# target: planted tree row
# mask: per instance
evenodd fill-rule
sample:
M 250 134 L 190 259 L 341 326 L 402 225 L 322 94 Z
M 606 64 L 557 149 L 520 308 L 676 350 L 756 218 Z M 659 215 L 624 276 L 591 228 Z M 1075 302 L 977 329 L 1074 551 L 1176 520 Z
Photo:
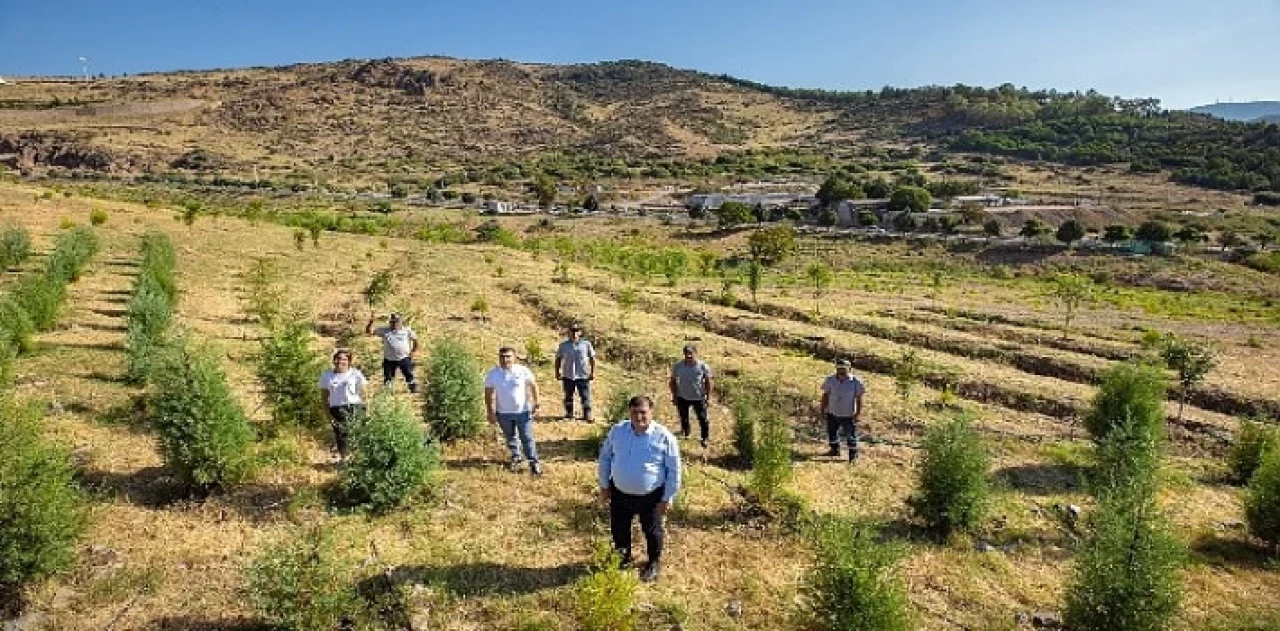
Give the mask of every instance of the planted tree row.
M 828 316 L 817 318 L 803 310 L 783 305 L 768 303 L 749 304 L 738 300 L 734 308 L 797 322 L 820 324 L 825 327 L 878 338 L 902 344 L 930 349 L 972 359 L 979 359 L 1005 364 L 1030 374 L 1090 385 L 1098 382 L 1109 367 L 1105 364 L 1086 364 L 1063 357 L 1041 354 L 1028 349 L 1010 348 L 984 342 L 888 325 L 870 319 Z M 1201 374 L 1176 391 L 1168 394 L 1170 400 L 1188 403 L 1209 411 L 1238 416 L 1263 416 L 1280 418 L 1280 400 L 1227 391 L 1219 387 L 1200 384 Z M 702 293 L 688 292 L 682 295 L 691 300 L 708 301 L 709 297 Z

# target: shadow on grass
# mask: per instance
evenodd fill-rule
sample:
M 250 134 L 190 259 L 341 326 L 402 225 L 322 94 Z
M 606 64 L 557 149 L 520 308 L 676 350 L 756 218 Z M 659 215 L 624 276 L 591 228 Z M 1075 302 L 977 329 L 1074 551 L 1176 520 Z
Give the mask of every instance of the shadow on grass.
M 123 333 L 127 331 L 127 327 L 122 324 L 109 324 L 87 323 L 78 323 L 75 325 L 79 328 L 103 332 Z
M 245 617 L 211 619 L 192 616 L 173 616 L 155 619 L 148 625 L 142 628 L 152 631 L 270 631 L 274 628 L 265 622 Z
M 116 297 L 122 297 L 127 298 L 131 297 L 133 293 L 131 289 L 114 289 L 110 290 L 104 290 L 100 292 L 102 295 Z
M 541 441 L 537 442 L 540 460 L 594 461 L 598 458 L 602 438 L 595 436 L 581 438 L 570 438 Z
M 499 564 L 490 562 L 479 562 L 445 566 L 417 566 L 399 567 L 389 573 L 371 577 L 360 584 L 361 593 L 375 593 L 387 590 L 388 583 L 396 587 L 404 585 L 430 585 L 437 586 L 459 597 L 524 595 L 568 585 L 586 572 L 588 566 L 584 564 L 566 564 L 550 567 L 525 567 Z
M 1047 496 L 1080 491 L 1086 470 L 1079 466 L 1068 464 L 1031 464 L 1001 468 L 994 473 L 994 479 L 1012 489 L 1028 495 Z
M 1231 567 L 1264 570 L 1275 569 L 1280 563 L 1280 558 L 1263 546 L 1236 536 L 1220 536 L 1214 533 L 1206 533 L 1196 537 L 1189 545 L 1192 559 L 1205 564 L 1220 567 Z
M 63 349 L 83 349 L 101 351 L 120 352 L 124 350 L 123 344 L 118 342 L 106 343 L 95 342 L 93 343 L 84 343 L 59 341 L 60 342 L 45 342 L 41 345 L 50 349 L 60 348 Z
M 96 308 L 87 310 L 91 313 L 105 317 L 118 318 L 124 318 L 127 314 L 127 310 L 122 308 Z
M 132 504 L 151 509 L 161 509 L 181 500 L 192 498 L 187 489 L 166 467 L 147 467 L 126 473 L 87 469 L 80 471 L 79 476 L 83 484 L 91 493 L 111 498 L 119 498 Z
M 129 383 L 125 376 L 121 373 L 113 373 L 99 370 L 95 370 L 84 375 L 87 379 L 104 383 L 126 385 Z

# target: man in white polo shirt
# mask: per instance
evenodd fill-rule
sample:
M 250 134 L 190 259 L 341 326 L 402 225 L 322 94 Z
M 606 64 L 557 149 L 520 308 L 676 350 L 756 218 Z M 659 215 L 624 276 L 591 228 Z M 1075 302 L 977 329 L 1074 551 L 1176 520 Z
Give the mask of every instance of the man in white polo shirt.
M 851 363 L 846 359 L 841 359 L 836 362 L 836 373 L 826 378 L 822 385 L 821 408 L 825 415 L 829 449 L 827 456 L 839 457 L 839 432 L 844 431 L 849 451 L 848 458 L 850 463 L 856 462 L 858 455 L 858 444 L 857 427 L 863 407 L 863 398 L 865 387 L 861 379 L 851 374 Z
M 509 347 L 502 347 L 499 351 L 499 365 L 488 372 L 484 380 L 485 400 L 489 421 L 500 426 L 510 453 L 512 470 L 517 470 L 522 462 L 521 447 L 523 447 L 523 458 L 529 460 L 531 475 L 541 476 L 543 472 L 538 459 L 532 428 L 534 412 L 538 409 L 538 389 L 535 377 L 527 367 L 515 363 L 515 351 Z

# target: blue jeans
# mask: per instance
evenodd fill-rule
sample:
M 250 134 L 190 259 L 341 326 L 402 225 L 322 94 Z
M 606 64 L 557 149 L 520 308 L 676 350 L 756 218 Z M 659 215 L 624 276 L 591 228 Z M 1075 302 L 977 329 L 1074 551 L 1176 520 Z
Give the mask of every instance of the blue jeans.
M 519 413 L 497 413 L 496 417 L 511 455 L 513 459 L 519 459 L 521 455 L 520 447 L 522 443 L 524 458 L 531 462 L 537 462 L 538 458 L 532 428 L 533 422 L 532 413 L 527 411 Z
M 859 446 L 856 423 L 852 417 L 838 417 L 829 413 L 826 416 L 826 426 L 829 446 L 834 450 L 839 448 L 839 434 L 842 429 L 844 431 L 849 449 L 851 453 L 857 453 Z
M 586 379 L 561 379 L 564 391 L 564 399 L 565 417 L 573 418 L 574 408 L 574 397 L 575 391 L 580 396 L 583 410 L 584 418 L 592 418 L 592 405 L 590 387 L 590 380 Z

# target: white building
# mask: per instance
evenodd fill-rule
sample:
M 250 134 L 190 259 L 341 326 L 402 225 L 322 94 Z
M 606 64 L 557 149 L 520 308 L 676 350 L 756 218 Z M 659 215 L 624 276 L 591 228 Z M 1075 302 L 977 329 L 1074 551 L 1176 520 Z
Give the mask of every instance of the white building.
M 483 206 L 486 214 L 507 214 L 512 213 L 515 209 L 515 205 L 513 202 L 493 200 L 485 200 Z

